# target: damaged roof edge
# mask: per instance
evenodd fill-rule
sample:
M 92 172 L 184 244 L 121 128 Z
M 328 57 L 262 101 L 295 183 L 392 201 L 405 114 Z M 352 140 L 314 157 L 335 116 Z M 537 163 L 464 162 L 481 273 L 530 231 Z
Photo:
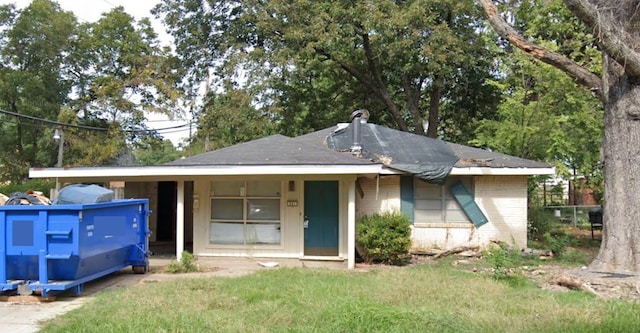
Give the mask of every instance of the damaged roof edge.
M 550 175 L 554 175 L 556 172 L 555 167 L 543 168 L 501 168 L 479 167 L 453 167 L 448 176 L 477 175 L 491 175 L 514 176 L 527 176 Z M 380 174 L 383 175 L 396 175 L 407 174 L 407 172 L 387 167 L 384 167 Z

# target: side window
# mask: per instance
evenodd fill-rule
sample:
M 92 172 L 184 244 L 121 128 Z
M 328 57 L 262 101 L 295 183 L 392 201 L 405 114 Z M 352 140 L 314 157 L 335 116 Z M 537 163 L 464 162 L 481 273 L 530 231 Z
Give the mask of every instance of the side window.
M 415 207 L 415 223 L 472 223 L 469 219 L 462 208 L 456 200 L 450 189 L 451 185 L 455 183 L 462 182 L 466 188 L 472 190 L 472 177 L 450 177 L 444 185 L 433 184 L 416 178 L 415 185 L 414 203 Z

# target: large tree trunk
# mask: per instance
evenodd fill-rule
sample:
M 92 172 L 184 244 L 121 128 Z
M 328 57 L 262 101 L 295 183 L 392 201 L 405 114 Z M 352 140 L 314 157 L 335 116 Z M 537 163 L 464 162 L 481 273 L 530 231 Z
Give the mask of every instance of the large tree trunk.
M 640 271 L 640 205 L 638 201 L 640 188 L 640 84 L 634 79 L 627 76 L 618 76 L 610 77 L 613 82 L 607 82 L 609 77 L 605 75 L 605 87 L 610 87 L 605 92 L 605 131 L 603 149 L 605 165 L 604 172 L 605 179 L 604 226 L 601 248 L 597 257 L 590 266 L 591 269 L 617 271 L 621 270 Z M 606 63 L 612 63 L 608 58 Z
M 479 0 L 484 8 L 490 23 L 498 34 L 529 55 L 562 70 L 581 84 L 589 88 L 602 98 L 605 109 L 603 155 L 604 154 L 604 176 L 605 190 L 603 238 L 599 254 L 590 267 L 592 269 L 614 271 L 631 271 L 640 272 L 640 206 L 638 202 L 640 195 L 640 104 L 640 54 L 637 50 L 640 37 L 638 29 L 637 1 L 629 0 L 616 2 L 601 0 L 563 0 L 568 8 L 584 23 L 593 30 L 595 38 L 604 54 L 604 66 L 602 79 L 570 59 L 534 44 L 517 33 L 500 15 L 492 0 Z

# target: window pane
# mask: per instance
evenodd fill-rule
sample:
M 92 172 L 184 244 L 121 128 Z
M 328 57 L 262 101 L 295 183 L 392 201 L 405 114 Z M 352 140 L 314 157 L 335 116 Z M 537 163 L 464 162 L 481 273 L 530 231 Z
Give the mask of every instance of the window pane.
M 216 244 L 229 244 L 240 245 L 244 244 L 244 240 L 243 223 L 222 223 L 214 222 L 210 224 L 210 242 Z
M 211 219 L 226 220 L 243 220 L 243 199 L 211 199 Z
M 247 195 L 254 197 L 280 197 L 281 187 L 281 181 L 247 181 Z
M 280 224 L 252 223 L 247 223 L 247 244 L 249 245 L 254 244 L 258 245 L 263 244 L 280 244 L 281 235 L 280 228 Z
M 247 202 L 247 220 L 280 220 L 280 199 L 248 199 Z
M 233 197 L 244 196 L 244 181 L 215 181 L 211 183 L 211 195 L 219 197 L 222 196 Z

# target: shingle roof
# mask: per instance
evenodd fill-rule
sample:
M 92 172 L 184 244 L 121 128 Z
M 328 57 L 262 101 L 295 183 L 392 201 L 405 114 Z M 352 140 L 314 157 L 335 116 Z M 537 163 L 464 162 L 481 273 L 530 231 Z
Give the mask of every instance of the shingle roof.
M 363 165 L 383 162 L 357 158 L 347 152 L 338 152 L 327 147 L 327 138 L 333 134 L 339 127 L 333 126 L 314 132 L 293 138 L 280 135 L 275 135 L 201 154 L 167 163 L 164 165 L 179 166 L 241 165 Z M 459 168 L 476 167 L 501 168 L 552 168 L 549 164 L 453 143 L 435 140 L 446 144 L 459 159 L 454 166 Z M 383 126 L 372 124 L 366 125 L 383 130 L 375 132 L 384 132 L 385 136 L 397 134 L 402 139 L 383 143 L 383 145 L 396 144 L 400 141 L 406 150 L 408 143 L 417 144 L 412 140 L 407 138 L 416 138 L 418 143 L 423 142 L 425 138 L 414 134 L 389 129 Z M 389 145 L 386 150 L 392 150 L 397 148 Z M 363 149 L 367 151 L 366 142 L 363 142 Z
M 204 153 L 194 156 L 173 161 L 165 164 L 174 166 L 221 165 L 362 165 L 371 164 L 371 162 L 359 159 L 347 154 L 343 154 L 299 141 L 282 135 L 273 135 L 267 137 Z
M 478 167 L 501 168 L 551 168 L 552 166 L 546 163 L 532 160 L 525 159 L 513 156 L 458 144 L 447 142 L 456 155 L 460 158 L 454 167 Z
M 532 160 L 525 159 L 500 153 L 444 141 L 448 145 L 459 159 L 454 167 L 462 168 L 473 167 L 506 168 L 551 168 L 552 166 L 546 163 Z M 338 125 L 324 129 L 294 138 L 297 141 L 303 142 L 312 145 L 321 145 L 327 149 L 326 140 L 334 131 L 338 129 Z M 416 134 L 406 133 L 408 135 L 414 135 Z

